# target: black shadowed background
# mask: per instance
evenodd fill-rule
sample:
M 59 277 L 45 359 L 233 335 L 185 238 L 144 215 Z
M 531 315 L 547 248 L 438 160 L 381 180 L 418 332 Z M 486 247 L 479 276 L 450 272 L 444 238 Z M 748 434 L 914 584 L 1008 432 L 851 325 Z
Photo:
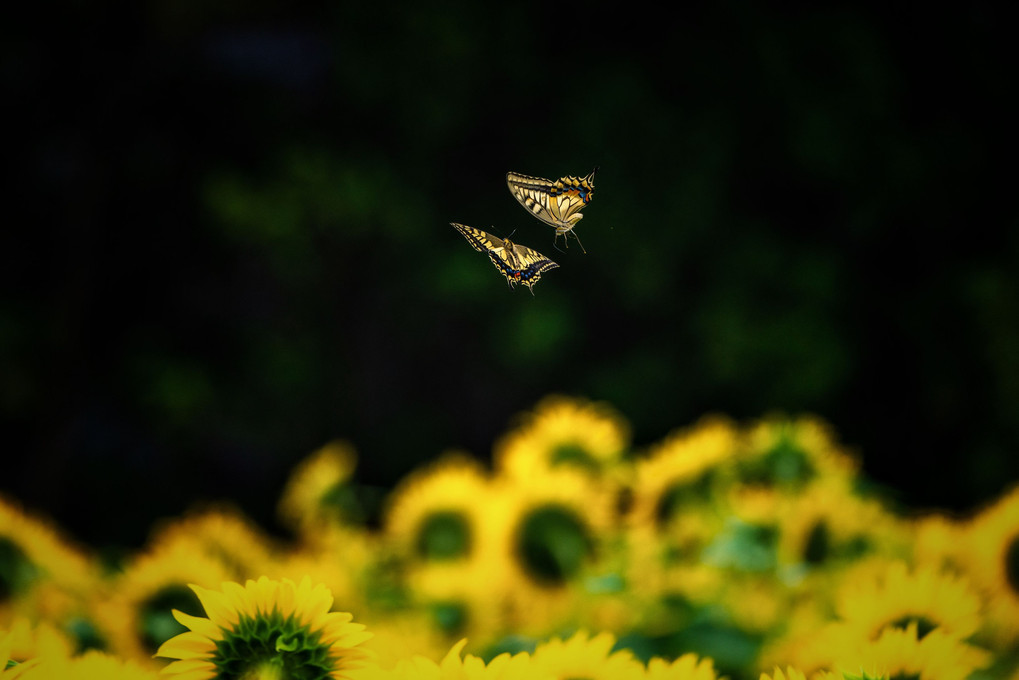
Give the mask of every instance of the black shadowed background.
M 115 6 L 66 2 L 4 25 L 0 77 L 7 106 L 7 217 L 0 241 L 0 419 L 4 455 L 0 491 L 46 514 L 88 544 L 139 545 L 155 517 L 178 514 L 195 501 L 231 499 L 267 528 L 285 478 L 295 462 L 334 437 L 348 438 L 359 452 L 359 479 L 383 487 L 450 447 L 484 456 L 515 415 L 551 392 L 606 400 L 628 417 L 637 449 L 712 411 L 747 420 L 775 411 L 821 415 L 863 459 L 865 472 L 907 506 L 966 510 L 996 496 L 1019 475 L 1019 239 L 1014 176 L 1014 53 L 1010 26 L 990 4 L 897 13 L 851 6 L 780 12 L 733 1 L 666 20 L 636 10 L 454 2 L 442 9 L 345 2 L 310 10 L 273 4 L 163 1 Z M 597 164 L 596 194 L 577 230 L 587 250 L 554 248 L 552 229 L 527 216 L 505 188 L 507 170 L 553 178 L 587 174 Z M 560 263 L 534 288 L 509 291 L 501 275 L 448 224 L 460 221 L 537 249 Z

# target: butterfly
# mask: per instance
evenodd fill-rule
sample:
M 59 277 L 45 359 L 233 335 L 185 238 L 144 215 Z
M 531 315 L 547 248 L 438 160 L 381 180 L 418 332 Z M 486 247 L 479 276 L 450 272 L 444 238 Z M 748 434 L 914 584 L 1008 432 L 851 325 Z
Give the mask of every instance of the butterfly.
M 514 243 L 507 239 L 500 239 L 479 229 L 456 223 L 449 223 L 461 233 L 476 250 L 487 253 L 495 266 L 506 278 L 511 289 L 517 282 L 527 285 L 533 296 L 533 287 L 540 279 L 544 272 L 560 266 L 537 251 Z
M 583 252 L 587 253 L 573 229 L 583 216 L 580 212 L 592 199 L 594 191 L 593 179 L 599 167 L 596 166 L 587 176 L 580 178 L 572 176 L 562 177 L 556 181 L 509 172 L 506 177 L 509 190 L 519 203 L 540 220 L 556 228 L 556 237 L 571 234 L 576 238 Z

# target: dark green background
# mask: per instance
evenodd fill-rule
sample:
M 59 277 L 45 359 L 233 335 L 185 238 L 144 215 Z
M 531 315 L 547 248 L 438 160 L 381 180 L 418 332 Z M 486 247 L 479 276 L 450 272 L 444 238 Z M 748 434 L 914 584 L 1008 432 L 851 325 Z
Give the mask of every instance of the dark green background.
M 1 487 L 92 544 L 138 545 L 155 516 L 180 513 L 192 500 L 232 498 L 267 527 L 288 469 L 334 436 L 350 439 L 361 453 L 360 478 L 383 487 L 450 446 L 484 456 L 515 415 L 549 393 L 583 395 L 612 403 L 631 421 L 638 447 L 715 410 L 744 420 L 775 411 L 817 413 L 863 456 L 866 471 L 905 505 L 967 509 L 994 496 L 1019 476 L 1019 247 L 1015 198 L 1013 29 L 990 4 L 893 12 L 847 5 L 797 12 L 732 1 L 667 17 L 639 5 L 449 3 L 440 9 L 376 3 L 329 3 L 299 11 L 272 4 L 168 0 L 119 6 L 72 2 L 5 22 L 1 76 L 7 110 L 7 222 L 0 245 L 0 414 L 5 454 Z M 505 189 L 506 170 L 550 177 L 585 174 L 598 164 L 597 192 L 578 230 L 589 253 L 553 248 L 552 229 L 527 216 Z M 509 290 L 491 264 L 447 224 L 468 223 L 535 248 L 561 263 L 534 290 Z

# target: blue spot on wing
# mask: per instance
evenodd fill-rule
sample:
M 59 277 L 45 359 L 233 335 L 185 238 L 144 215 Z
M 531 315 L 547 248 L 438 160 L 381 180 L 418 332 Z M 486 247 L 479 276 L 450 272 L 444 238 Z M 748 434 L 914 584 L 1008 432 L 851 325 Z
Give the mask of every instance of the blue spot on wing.
M 522 269 L 516 269 L 511 266 L 494 252 L 490 250 L 488 253 L 491 260 L 502 273 L 508 278 L 512 280 L 527 281 L 540 278 L 541 274 L 548 269 L 557 267 L 558 265 L 550 260 L 546 259 L 535 262 Z

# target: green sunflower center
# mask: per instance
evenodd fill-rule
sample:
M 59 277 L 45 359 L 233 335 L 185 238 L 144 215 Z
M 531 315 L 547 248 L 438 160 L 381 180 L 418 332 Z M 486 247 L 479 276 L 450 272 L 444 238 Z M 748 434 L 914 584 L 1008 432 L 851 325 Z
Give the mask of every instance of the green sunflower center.
M 469 524 L 461 512 L 445 511 L 433 513 L 425 518 L 418 533 L 416 551 L 422 558 L 434 560 L 449 560 L 465 556 L 469 553 L 471 546 L 471 537 Z
M 91 649 L 106 650 L 108 646 L 108 642 L 92 622 L 82 617 L 72 617 L 66 624 L 66 630 L 71 635 L 75 642 L 77 654 Z
M 531 511 L 523 520 L 517 539 L 517 552 L 527 573 L 538 582 L 550 585 L 559 585 L 577 575 L 585 559 L 592 551 L 593 547 L 585 525 L 571 510 L 560 506 L 544 506 Z
M 917 628 L 917 639 L 921 640 L 938 626 L 936 622 L 922 615 L 915 615 L 907 614 L 888 624 L 891 627 L 902 629 L 906 629 L 911 623 L 915 623 Z
M 467 608 L 462 603 L 456 602 L 442 602 L 433 604 L 431 608 L 433 618 L 443 632 L 453 635 L 461 634 L 466 628 L 468 616 Z
M 826 522 L 822 521 L 817 521 L 808 534 L 805 543 L 803 553 L 803 561 L 814 566 L 824 563 L 831 553 L 831 538 L 830 531 Z
M 321 496 L 320 503 L 321 507 L 333 517 L 342 523 L 360 523 L 366 518 L 355 488 L 346 482 L 342 482 L 333 485 Z
M 660 496 L 655 509 L 655 518 L 658 525 L 667 524 L 669 520 L 685 508 L 706 503 L 710 500 L 715 475 L 713 470 L 708 470 L 692 480 L 685 480 L 669 486 Z
M 162 588 L 140 604 L 139 610 L 140 632 L 144 645 L 153 652 L 165 641 L 188 630 L 173 618 L 171 610 L 176 609 L 191 615 L 201 615 L 203 609 L 196 595 L 187 587 L 176 584 Z
M 0 537 L 0 602 L 6 601 L 16 594 L 25 590 L 39 577 L 40 571 L 27 557 L 19 545 L 6 537 Z
M 784 485 L 798 487 L 814 478 L 817 474 L 807 452 L 788 434 L 783 434 L 766 453 L 748 464 L 745 473 L 748 481 L 772 485 Z
M 591 456 L 587 450 L 579 444 L 575 442 L 566 442 L 558 444 L 552 452 L 549 460 L 553 466 L 563 465 L 569 467 L 573 467 L 580 468 L 586 471 L 596 472 L 600 469 L 597 460 Z
M 331 651 L 330 646 L 321 644 L 319 631 L 311 632 L 301 623 L 290 617 L 284 618 L 276 611 L 253 618 L 243 617 L 231 631 L 225 632 L 224 638 L 216 642 L 216 651 L 212 660 L 216 668 L 216 678 L 243 680 L 248 678 L 275 677 L 291 680 L 318 680 L 331 677 L 338 668 L 338 661 Z
M 1012 590 L 1014 595 L 1019 595 L 1019 535 L 1015 535 L 1012 539 L 1005 551 L 1005 575 L 1007 582 Z
M 826 520 L 822 518 L 818 520 L 807 534 L 803 549 L 803 562 L 813 566 L 821 565 L 833 559 L 843 559 L 850 560 L 860 558 L 870 550 L 871 545 L 867 537 L 862 535 L 857 535 L 840 542 L 836 541 Z

